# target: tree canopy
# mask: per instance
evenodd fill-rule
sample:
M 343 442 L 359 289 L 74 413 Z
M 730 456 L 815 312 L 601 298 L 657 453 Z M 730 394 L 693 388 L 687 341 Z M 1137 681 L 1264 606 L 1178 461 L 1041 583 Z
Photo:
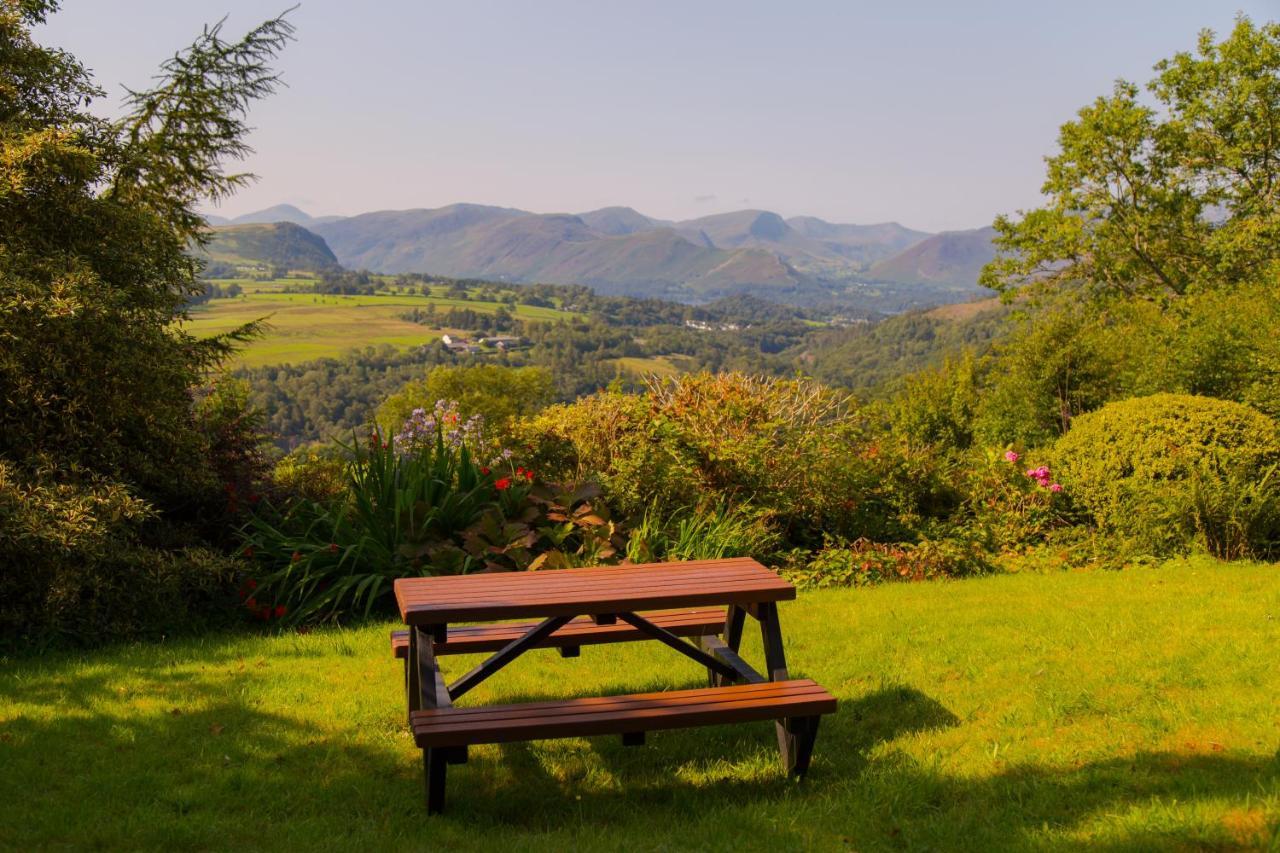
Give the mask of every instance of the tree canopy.
M 1212 31 L 1202 31 L 1195 54 L 1185 51 L 1157 64 L 1146 90 L 1155 103 L 1145 102 L 1138 85 L 1122 80 L 1060 129 L 1058 154 L 1047 158 L 1044 207 L 996 219 L 998 256 L 984 271 L 980 282 L 1007 294 L 1032 286 L 1085 285 L 1099 292 L 1167 299 L 1201 289 L 1234 285 L 1275 274 L 1280 256 L 1280 24 L 1257 25 L 1241 16 L 1228 37 L 1219 42 Z

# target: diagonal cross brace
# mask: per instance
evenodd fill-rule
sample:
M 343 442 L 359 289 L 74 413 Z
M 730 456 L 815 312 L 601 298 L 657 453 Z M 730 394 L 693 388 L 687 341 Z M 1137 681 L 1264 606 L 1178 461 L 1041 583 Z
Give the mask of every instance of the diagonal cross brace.
M 483 662 L 461 677 L 448 687 L 448 694 L 451 700 L 458 698 L 498 671 L 524 652 L 538 645 L 546 638 L 574 618 L 570 616 L 558 616 L 547 619 L 520 637 L 512 641 Z
M 681 638 L 635 613 L 619 612 L 616 616 L 641 631 L 658 640 L 702 665 L 732 681 L 736 681 L 742 678 L 741 674 L 733 668 L 719 659 L 684 641 Z

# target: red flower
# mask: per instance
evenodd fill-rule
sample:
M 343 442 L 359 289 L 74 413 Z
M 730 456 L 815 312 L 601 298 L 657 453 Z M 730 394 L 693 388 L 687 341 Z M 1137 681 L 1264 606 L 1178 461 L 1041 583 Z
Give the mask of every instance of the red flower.
M 261 496 L 255 493 L 249 495 L 248 499 L 251 504 L 255 504 L 259 502 Z
M 301 560 L 303 555 L 298 551 L 294 551 L 291 558 L 292 562 L 297 562 Z
M 257 605 L 256 599 L 250 596 L 245 602 L 246 607 L 251 610 L 256 609 Z
M 259 613 L 259 617 L 264 621 L 268 621 L 270 619 L 272 611 L 269 606 L 264 606 Z
M 331 543 L 329 546 L 330 553 L 337 553 L 339 550 L 339 546 L 335 543 Z
M 252 590 L 257 588 L 256 580 L 252 579 L 248 579 L 245 584 L 247 589 Z
M 482 466 L 480 470 L 483 475 L 487 475 L 490 474 L 490 468 L 486 466 Z
M 500 491 L 508 489 L 511 485 L 511 479 L 506 476 L 495 481 L 495 488 Z
M 243 556 L 251 558 L 254 556 L 255 550 L 253 545 L 247 545 L 243 551 Z
M 287 612 L 287 608 L 283 605 L 277 605 L 274 611 L 275 618 L 281 618 L 285 616 Z
M 525 476 L 526 480 L 532 482 L 534 478 L 534 473 L 530 470 L 525 471 Z

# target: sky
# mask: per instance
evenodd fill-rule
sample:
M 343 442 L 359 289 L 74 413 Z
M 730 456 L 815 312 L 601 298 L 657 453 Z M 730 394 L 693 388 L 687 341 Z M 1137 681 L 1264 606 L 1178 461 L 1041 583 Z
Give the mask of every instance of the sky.
M 841 0 L 651 0 L 641 3 L 606 0 L 304 0 L 291 14 L 299 38 L 277 60 L 287 86 L 252 109 L 252 156 L 241 165 L 260 179 L 212 211 L 230 217 L 280 203 L 292 203 L 316 216 L 386 209 L 430 208 L 461 201 L 546 212 L 580 212 L 610 205 L 629 205 L 650 216 L 680 220 L 747 207 L 850 223 L 894 222 L 929 231 L 969 228 L 1038 203 L 1045 156 L 1053 152 L 1058 127 L 1120 78 L 1146 82 L 1157 60 L 1192 48 L 1202 27 L 1225 33 L 1240 12 L 1259 22 L 1280 19 L 1280 0 L 978 0 L 925 2 Z M 97 106 L 107 116 L 117 111 L 122 86 L 145 87 L 160 62 L 225 15 L 225 33 L 239 35 L 294 0 L 63 0 L 61 11 L 35 33 L 40 42 L 72 51 L 111 95 Z

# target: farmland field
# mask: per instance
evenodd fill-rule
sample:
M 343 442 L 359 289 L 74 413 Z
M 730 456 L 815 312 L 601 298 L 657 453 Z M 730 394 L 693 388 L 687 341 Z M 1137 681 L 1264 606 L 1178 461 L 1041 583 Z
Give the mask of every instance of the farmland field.
M 446 297 L 442 287 L 428 295 L 410 294 L 339 295 L 283 292 L 284 285 L 307 285 L 315 280 L 300 279 L 257 281 L 250 279 L 228 279 L 217 282 L 223 286 L 238 284 L 245 292 L 239 297 L 212 300 L 191 309 L 185 329 L 201 337 L 227 332 L 247 322 L 264 319 L 268 325 L 266 334 L 241 349 L 232 366 L 255 366 L 293 363 L 326 357 L 336 357 L 353 348 L 387 344 L 403 349 L 434 341 L 450 329 L 426 326 L 403 319 L 398 316 L 413 308 L 427 309 L 428 304 L 443 312 L 456 307 L 483 313 L 495 313 L 502 303 Z M 575 316 L 553 308 L 518 305 L 510 311 L 518 318 L 529 320 L 553 320 Z
M 695 359 L 687 355 L 671 354 L 652 357 L 623 357 L 611 360 L 621 372 L 635 376 L 644 376 L 655 375 L 661 377 L 669 377 L 691 371 L 695 365 Z

